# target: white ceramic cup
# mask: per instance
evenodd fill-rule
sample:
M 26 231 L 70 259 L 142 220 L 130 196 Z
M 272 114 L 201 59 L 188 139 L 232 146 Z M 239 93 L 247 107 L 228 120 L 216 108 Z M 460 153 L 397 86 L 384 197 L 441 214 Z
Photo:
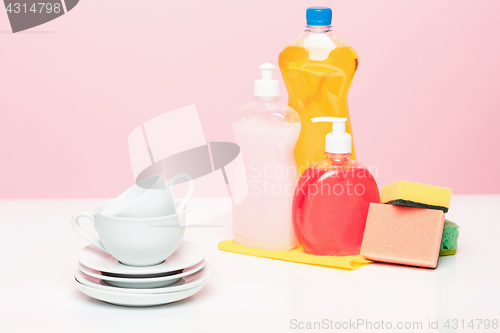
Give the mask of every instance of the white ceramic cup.
M 122 263 L 131 266 L 152 266 L 162 262 L 176 251 L 182 242 L 186 220 L 187 206 L 177 214 L 153 218 L 126 218 L 113 216 L 102 213 L 113 200 L 107 200 L 97 206 L 95 214 L 87 211 L 81 211 L 75 214 L 72 219 L 72 226 L 77 233 L 104 251 L 110 254 Z M 98 232 L 99 240 L 81 228 L 79 220 L 82 216 L 92 220 L 94 229 Z
M 139 182 L 127 190 L 109 204 L 105 209 L 104 214 L 121 217 L 134 218 L 158 217 L 176 214 L 185 208 L 193 193 L 194 183 L 191 177 L 186 174 L 179 174 L 174 177 L 167 183 L 162 174 L 155 174 Z M 189 182 L 189 189 L 181 203 L 177 206 L 170 187 L 174 185 L 183 178 Z

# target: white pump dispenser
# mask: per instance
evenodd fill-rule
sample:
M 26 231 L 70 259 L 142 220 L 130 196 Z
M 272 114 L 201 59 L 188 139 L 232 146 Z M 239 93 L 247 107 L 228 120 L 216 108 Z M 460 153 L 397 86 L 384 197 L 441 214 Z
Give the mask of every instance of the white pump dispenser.
M 339 154 L 352 153 L 352 138 L 350 134 L 345 132 L 345 125 L 348 118 L 328 117 L 317 117 L 310 120 L 314 123 L 321 122 L 332 122 L 332 132 L 328 133 L 325 140 L 325 151 L 329 153 Z
M 278 80 L 273 80 L 273 70 L 275 66 L 269 63 L 265 63 L 260 66 L 262 79 L 255 81 L 254 88 L 254 96 L 259 97 L 278 97 L 280 93 L 279 82 Z

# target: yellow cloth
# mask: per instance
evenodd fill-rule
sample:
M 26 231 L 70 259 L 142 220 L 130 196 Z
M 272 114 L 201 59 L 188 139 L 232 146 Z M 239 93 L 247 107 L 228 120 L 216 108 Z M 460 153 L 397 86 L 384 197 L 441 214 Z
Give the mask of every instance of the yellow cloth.
M 218 247 L 220 250 L 237 253 L 254 256 L 287 261 L 306 264 L 324 266 L 350 270 L 354 270 L 372 262 L 360 255 L 344 256 L 322 256 L 307 254 L 300 246 L 287 252 L 266 250 L 236 245 L 233 240 L 219 241 Z

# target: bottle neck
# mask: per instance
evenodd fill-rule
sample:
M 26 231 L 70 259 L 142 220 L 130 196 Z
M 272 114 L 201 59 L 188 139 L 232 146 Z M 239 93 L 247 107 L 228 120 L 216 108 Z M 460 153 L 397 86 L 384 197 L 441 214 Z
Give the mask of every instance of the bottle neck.
M 271 105 L 278 104 L 279 97 L 278 96 L 268 97 L 254 96 L 254 101 L 259 105 L 263 106 L 267 105 Z
M 352 154 L 353 153 L 347 153 L 341 154 L 325 152 L 325 156 L 326 155 L 328 159 L 338 162 L 342 162 L 349 161 Z
M 319 26 L 306 25 L 305 32 L 316 33 L 324 33 L 329 32 L 332 30 L 331 25 Z

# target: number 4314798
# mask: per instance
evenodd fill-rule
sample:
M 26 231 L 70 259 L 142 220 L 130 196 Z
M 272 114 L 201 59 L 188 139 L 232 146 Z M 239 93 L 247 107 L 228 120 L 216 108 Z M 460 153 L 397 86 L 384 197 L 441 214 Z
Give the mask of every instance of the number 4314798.
M 482 330 L 480 329 L 492 329 L 497 330 L 499 327 L 498 319 L 488 320 L 490 319 L 471 319 L 470 321 L 454 319 L 449 319 L 445 322 L 444 327 L 448 329 L 465 329 L 465 328 Z
M 27 14 L 31 13 L 35 14 L 40 13 L 60 13 L 62 9 L 60 3 L 34 3 L 30 6 L 25 3 L 9 3 L 6 9 L 8 13 L 16 13 L 14 14 L 22 13 Z

